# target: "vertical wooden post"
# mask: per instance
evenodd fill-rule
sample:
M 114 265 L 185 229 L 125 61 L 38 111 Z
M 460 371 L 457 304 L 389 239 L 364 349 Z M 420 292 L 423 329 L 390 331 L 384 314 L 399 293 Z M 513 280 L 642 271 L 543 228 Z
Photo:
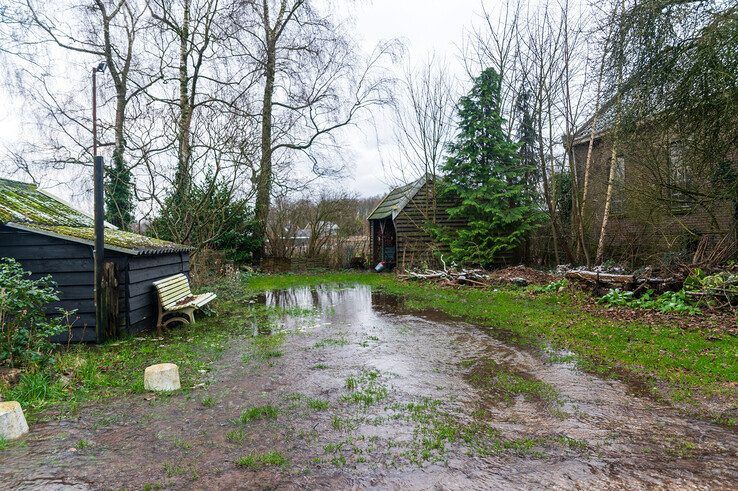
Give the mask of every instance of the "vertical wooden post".
M 104 262 L 104 190 L 103 186 L 104 166 L 103 158 L 100 156 L 95 156 L 94 161 L 94 218 L 95 238 L 94 261 L 94 269 L 96 317 L 96 327 L 95 327 L 97 342 L 101 342 L 105 340 L 105 335 L 108 330 L 107 325 L 108 314 L 104 312 L 105 303 L 103 297 L 103 289 L 102 285 Z
M 104 332 L 102 336 L 105 339 L 112 339 L 118 337 L 119 315 L 120 311 L 119 306 L 119 293 L 117 276 L 115 263 L 109 261 L 104 263 L 102 274 L 101 286 L 102 292 L 102 306 L 103 324 Z

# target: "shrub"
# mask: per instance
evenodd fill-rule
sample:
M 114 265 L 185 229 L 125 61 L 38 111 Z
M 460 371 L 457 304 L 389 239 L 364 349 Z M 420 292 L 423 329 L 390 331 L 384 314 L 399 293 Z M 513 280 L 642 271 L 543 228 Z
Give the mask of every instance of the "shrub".
M 47 317 L 45 308 L 48 304 L 59 300 L 54 284 L 50 276 L 34 280 L 29 278 L 30 272 L 25 271 L 14 259 L 4 258 L 0 260 L 0 364 L 5 364 L 11 367 L 25 365 L 44 365 L 50 360 L 53 347 L 49 340 L 50 336 L 63 332 L 65 328 L 61 319 L 66 312 L 60 311 L 60 317 Z
M 568 281 L 563 278 L 558 280 L 557 280 L 545 285 L 533 287 L 532 290 L 535 293 L 551 293 L 558 292 L 562 288 L 568 287 Z
M 659 296 L 654 297 L 654 290 L 649 290 L 640 297 L 636 297 L 633 292 L 625 291 L 618 289 L 610 289 L 607 294 L 600 298 L 597 302 L 613 306 L 617 306 L 657 310 L 663 313 L 684 313 L 694 315 L 701 313 L 700 309 L 690 304 L 688 299 L 684 290 L 673 292 L 665 292 Z

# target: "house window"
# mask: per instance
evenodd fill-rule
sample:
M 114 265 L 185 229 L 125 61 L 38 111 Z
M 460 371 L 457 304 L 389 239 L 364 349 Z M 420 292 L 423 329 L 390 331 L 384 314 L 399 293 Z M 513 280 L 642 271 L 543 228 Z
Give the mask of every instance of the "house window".
M 625 175 L 626 171 L 625 164 L 625 160 L 623 156 L 617 156 L 615 162 L 615 167 L 613 177 L 613 185 L 611 201 L 611 211 L 614 213 L 623 213 L 625 208 Z
M 678 141 L 674 141 L 669 146 L 668 164 L 669 168 L 668 197 L 673 208 L 681 208 L 688 207 L 692 204 L 693 198 L 691 191 L 693 187 L 693 177 L 684 155 L 684 148 L 682 142 Z

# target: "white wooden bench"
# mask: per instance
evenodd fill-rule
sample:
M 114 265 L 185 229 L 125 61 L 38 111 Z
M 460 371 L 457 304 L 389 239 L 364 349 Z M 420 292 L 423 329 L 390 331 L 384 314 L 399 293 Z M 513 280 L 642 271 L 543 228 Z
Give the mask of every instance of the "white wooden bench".
M 177 321 L 195 324 L 195 319 L 194 314 L 195 310 L 200 309 L 216 298 L 216 294 L 212 293 L 206 293 L 198 295 L 194 295 L 191 291 L 188 278 L 182 273 L 153 282 L 157 292 L 159 307 L 157 326 L 157 330 L 160 334 L 162 329 L 170 323 Z M 164 320 L 165 316 L 171 316 L 166 320 Z

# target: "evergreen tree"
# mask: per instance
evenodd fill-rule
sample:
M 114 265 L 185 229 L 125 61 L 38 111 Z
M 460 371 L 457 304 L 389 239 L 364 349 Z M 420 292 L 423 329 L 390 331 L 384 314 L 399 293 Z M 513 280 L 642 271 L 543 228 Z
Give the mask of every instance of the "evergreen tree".
M 518 147 L 518 156 L 521 164 L 527 168 L 526 181 L 531 190 L 535 190 L 538 183 L 539 173 L 537 162 L 538 157 L 536 147 L 539 136 L 536 131 L 534 118 L 530 102 L 531 95 L 527 87 L 523 86 L 516 100 L 515 109 L 519 120 L 517 131 Z
M 133 186 L 133 179 L 130 169 L 126 166 L 120 153 L 116 151 L 113 154 L 113 161 L 112 166 L 108 167 L 106 171 L 105 201 L 106 207 L 106 220 L 116 226 L 124 230 L 129 230 L 134 219 Z
M 459 204 L 447 210 L 451 217 L 465 220 L 469 224 L 460 230 L 452 231 L 448 230 L 440 231 L 440 239 L 449 246 L 455 261 L 491 267 L 501 254 L 514 250 L 535 227 L 540 218 L 532 198 L 532 190 L 526 179 L 532 170 L 519 159 L 518 145 L 510 141 L 503 130 L 504 119 L 501 114 L 500 76 L 490 67 L 480 74 L 469 94 L 461 98 L 459 105 L 459 133 L 449 148 L 450 156 L 443 166 L 444 176 L 443 192 L 454 197 Z
M 216 179 L 212 174 L 206 174 L 201 182 L 192 182 L 187 195 L 183 198 L 181 194 L 171 194 L 165 201 L 159 216 L 152 221 L 147 233 L 158 238 L 191 245 L 197 249 L 210 248 L 223 252 L 226 259 L 239 264 L 245 264 L 252 261 L 255 253 L 261 245 L 261 239 L 257 232 L 254 211 L 248 200 L 235 194 L 230 181 Z M 179 211 L 187 207 L 191 212 L 182 216 Z M 188 231 L 186 236 L 180 235 L 184 229 Z

